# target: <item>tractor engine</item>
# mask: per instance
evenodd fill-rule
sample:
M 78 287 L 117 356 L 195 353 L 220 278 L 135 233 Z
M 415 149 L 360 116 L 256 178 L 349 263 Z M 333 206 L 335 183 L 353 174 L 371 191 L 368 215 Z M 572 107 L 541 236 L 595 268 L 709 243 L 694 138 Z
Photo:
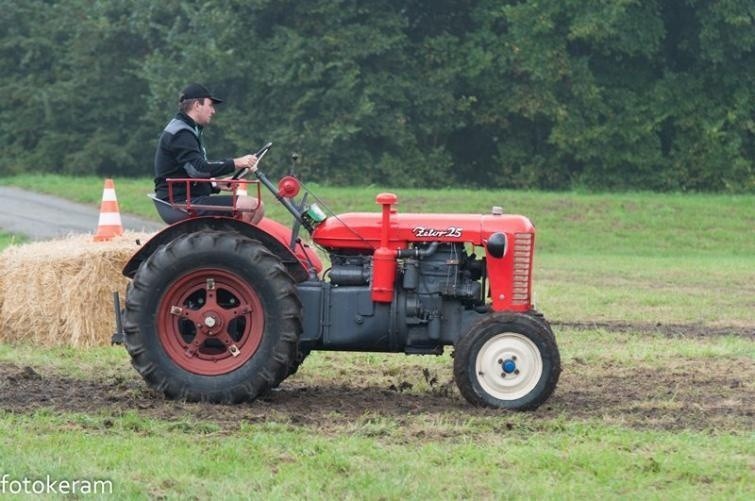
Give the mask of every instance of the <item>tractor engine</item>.
M 373 351 L 405 351 L 409 353 L 441 353 L 443 344 L 450 344 L 461 329 L 466 311 L 476 316 L 475 307 L 485 310 L 483 292 L 484 260 L 468 254 L 462 243 L 418 243 L 399 252 L 394 300 L 389 303 L 372 302 L 370 285 L 373 275 L 373 255 L 358 253 L 343 254 L 335 252 L 330 255 L 332 266 L 326 275 L 329 281 L 316 281 L 300 283 L 298 289 L 305 309 L 314 308 L 321 312 L 321 326 L 305 325 L 302 342 L 317 331 L 310 344 L 311 349 L 363 350 L 366 342 Z M 317 316 L 305 315 L 306 320 Z
M 332 266 L 324 280 L 308 280 L 296 286 L 304 308 L 304 326 L 300 345 L 304 350 L 315 349 L 420 353 L 441 353 L 444 345 L 454 345 L 470 326 L 490 312 L 514 311 L 524 313 L 532 309 L 530 298 L 534 229 L 529 220 L 521 216 L 503 214 L 497 207 L 489 214 L 434 214 L 398 213 L 395 208 L 397 197 L 390 193 L 380 193 L 375 200 L 383 208 L 381 213 L 348 213 L 324 220 L 312 232 L 313 241 L 329 252 Z M 467 252 L 468 246 L 483 249 L 485 255 L 481 258 Z

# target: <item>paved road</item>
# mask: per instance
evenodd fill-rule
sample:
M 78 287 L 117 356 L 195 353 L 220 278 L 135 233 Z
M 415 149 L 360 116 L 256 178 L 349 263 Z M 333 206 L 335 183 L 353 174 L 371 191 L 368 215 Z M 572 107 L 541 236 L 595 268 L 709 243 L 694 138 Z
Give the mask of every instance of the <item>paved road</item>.
M 73 202 L 49 195 L 32 192 L 13 187 L 0 186 L 0 228 L 5 232 L 24 235 L 33 240 L 42 240 L 80 233 L 94 233 L 97 228 L 99 216 L 99 208 Z M 165 228 L 164 224 L 121 214 L 124 228 L 137 231 L 153 231 Z

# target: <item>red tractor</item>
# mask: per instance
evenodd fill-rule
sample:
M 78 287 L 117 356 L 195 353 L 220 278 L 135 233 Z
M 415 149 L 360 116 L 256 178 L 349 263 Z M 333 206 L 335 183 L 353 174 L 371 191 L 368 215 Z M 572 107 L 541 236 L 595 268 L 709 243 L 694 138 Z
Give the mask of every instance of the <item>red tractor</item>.
M 547 321 L 532 307 L 531 293 L 535 229 L 526 217 L 504 214 L 495 206 L 490 214 L 401 214 L 396 211 L 397 196 L 383 192 L 376 197 L 382 212 L 325 215 L 318 204 L 307 205 L 307 194 L 297 203 L 300 184 L 294 176 L 285 176 L 277 187 L 258 169 L 255 181 L 241 181 L 242 171 L 232 177 L 233 191 L 242 182 L 266 186 L 295 218 L 292 229 L 266 218 L 255 226 L 241 221 L 233 206 L 226 217 L 194 217 L 190 203 L 158 205 L 159 210 L 179 211 L 186 217 L 153 237 L 129 260 L 122 273 L 130 279 L 124 310 L 118 316 L 119 330 L 135 367 L 149 385 L 171 398 L 226 403 L 251 400 L 275 387 L 295 371 L 312 350 L 392 352 L 440 355 L 445 346 L 454 346 L 454 378 L 463 396 L 473 404 L 517 410 L 535 409 L 553 393 L 562 367 L 555 337 Z M 325 271 L 315 251 L 298 236 L 301 226 L 310 232 L 312 242 L 326 252 L 331 265 Z M 191 184 L 198 179 L 176 179 L 168 182 Z M 257 156 L 261 158 L 270 147 L 269 143 Z

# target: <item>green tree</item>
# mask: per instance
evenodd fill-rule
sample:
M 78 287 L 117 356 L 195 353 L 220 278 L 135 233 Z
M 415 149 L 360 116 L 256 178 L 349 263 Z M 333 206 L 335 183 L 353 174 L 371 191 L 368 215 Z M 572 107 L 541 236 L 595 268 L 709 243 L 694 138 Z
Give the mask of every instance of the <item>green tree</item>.
M 754 5 L 744 0 L 612 0 L 509 1 L 491 0 L 278 0 L 165 0 L 74 0 L 13 2 L 0 0 L 0 87 L 6 102 L 0 110 L 0 134 L 3 144 L 0 173 L 34 169 L 80 173 L 145 175 L 151 173 L 153 149 L 161 127 L 175 111 L 178 91 L 189 81 L 203 81 L 229 101 L 207 133 L 211 156 L 244 154 L 269 139 L 276 143 L 267 165 L 286 170 L 289 152 L 301 153 L 300 173 L 308 180 L 345 184 L 379 183 L 410 186 L 461 185 L 560 189 L 581 186 L 598 189 L 705 190 L 752 191 L 755 187 L 753 164 Z

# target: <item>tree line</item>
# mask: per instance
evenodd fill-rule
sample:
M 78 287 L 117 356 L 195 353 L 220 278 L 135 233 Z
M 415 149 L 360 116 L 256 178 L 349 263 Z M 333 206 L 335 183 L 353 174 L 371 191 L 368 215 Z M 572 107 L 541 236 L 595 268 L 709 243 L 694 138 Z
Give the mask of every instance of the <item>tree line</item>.
M 176 109 L 178 92 L 187 82 L 201 81 L 226 100 L 205 134 L 211 158 L 247 153 L 270 139 L 275 145 L 265 165 L 281 173 L 289 168 L 291 152 L 300 154 L 299 174 L 307 180 L 333 184 L 369 184 L 439 187 L 454 185 L 507 188 L 655 190 L 752 192 L 755 188 L 754 162 L 755 5 L 745 0 L 552 0 L 530 1 L 472 0 L 77 0 L 0 0 L 1 175 L 32 171 L 129 176 L 150 175 L 157 136 Z

